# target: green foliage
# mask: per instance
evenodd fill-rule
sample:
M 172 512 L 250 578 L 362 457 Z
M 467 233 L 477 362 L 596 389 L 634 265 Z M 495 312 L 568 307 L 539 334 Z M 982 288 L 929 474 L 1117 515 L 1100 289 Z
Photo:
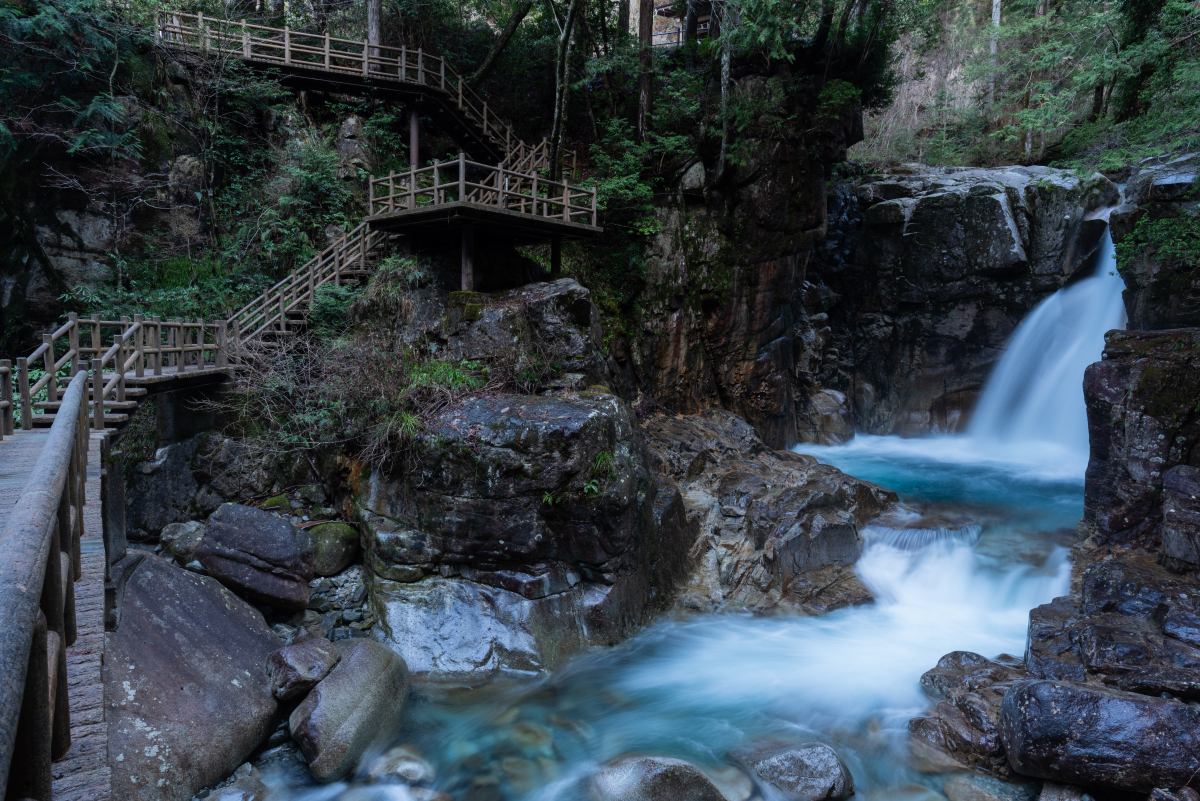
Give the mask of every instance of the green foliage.
M 309 309 L 307 319 L 314 332 L 319 336 L 326 338 L 338 336 L 344 332 L 349 324 L 349 307 L 359 298 L 360 288 L 356 285 L 339 285 L 327 283 L 316 288 L 312 304 Z
M 1117 245 L 1117 256 L 1121 271 L 1125 272 L 1136 259 L 1145 256 L 1174 267 L 1177 272 L 1200 271 L 1200 212 L 1192 208 L 1177 217 L 1157 219 L 1144 216 L 1136 223 L 1132 232 Z

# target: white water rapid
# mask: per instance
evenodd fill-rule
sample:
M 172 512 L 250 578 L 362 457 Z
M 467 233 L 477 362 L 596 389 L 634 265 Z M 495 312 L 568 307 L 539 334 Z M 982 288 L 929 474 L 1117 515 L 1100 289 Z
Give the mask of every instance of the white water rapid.
M 1125 324 L 1110 243 L 1093 274 L 1040 303 L 1019 328 L 988 386 L 968 435 L 914 439 L 860 435 L 843 447 L 797 447 L 857 477 L 897 490 L 908 509 L 864 532 L 866 544 L 855 569 L 876 602 L 818 617 L 717 614 L 662 620 L 623 645 L 582 655 L 550 677 L 509 688 L 494 687 L 414 704 L 398 742 L 414 745 L 438 767 L 436 787 L 456 798 L 486 798 L 501 801 L 578 801 L 587 797 L 580 783 L 605 761 L 629 753 L 674 756 L 712 767 L 730 765 L 732 753 L 754 741 L 821 741 L 833 745 L 851 769 L 860 800 L 941 801 L 942 776 L 920 773 L 907 756 L 907 722 L 931 704 L 919 688 L 919 677 L 951 650 L 970 650 L 989 656 L 1023 653 L 1029 609 L 1069 591 L 1068 545 L 1082 509 L 1082 481 L 1087 452 L 1081 384 L 1084 366 L 1100 357 L 1104 331 Z M 295 764 L 291 779 L 284 772 L 268 778 L 273 785 L 290 787 L 297 801 L 413 798 L 402 788 L 341 783 L 314 789 Z

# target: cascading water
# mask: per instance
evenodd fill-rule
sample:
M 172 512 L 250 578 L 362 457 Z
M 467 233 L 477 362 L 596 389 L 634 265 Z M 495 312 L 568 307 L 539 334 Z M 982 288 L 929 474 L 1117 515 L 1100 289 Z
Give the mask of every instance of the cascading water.
M 1001 443 L 1022 443 L 1037 442 L 1055 444 L 1072 454 L 1086 454 L 1088 447 L 1082 388 L 1085 367 L 1098 359 L 1107 330 L 1124 328 L 1127 318 L 1121 295 L 1125 284 L 1116 271 L 1115 246 L 1106 234 L 1094 273 L 1044 299 L 1020 325 L 988 383 L 972 418 L 968 433 L 975 438 Z
M 939 799 L 940 777 L 921 774 L 910 764 L 906 744 L 907 721 L 928 707 L 917 679 L 950 650 L 971 650 L 990 656 L 1022 653 L 1029 608 L 1068 592 L 1069 572 L 1066 546 L 1082 508 L 1082 470 L 1087 448 L 1081 383 L 1084 366 L 1100 357 L 1104 331 L 1124 323 L 1111 244 L 1102 253 L 1096 274 L 1046 299 L 1022 324 L 990 382 L 969 435 L 916 439 L 860 435 L 843 447 L 797 447 L 855 476 L 898 490 L 908 507 L 864 529 L 865 547 L 856 572 L 877 598 L 875 603 L 814 618 L 725 614 L 661 621 L 622 646 L 582 656 L 546 680 L 506 689 L 492 687 L 415 705 L 399 739 L 423 752 L 438 767 L 437 787 L 457 797 L 536 801 L 576 801 L 587 796 L 579 784 L 603 761 L 631 753 L 680 757 L 705 766 L 729 765 L 730 755 L 753 740 L 822 741 L 834 746 L 852 771 L 859 797 L 878 801 Z M 266 778 L 277 787 L 290 786 L 297 801 L 413 799 L 403 788 L 340 784 L 308 789 L 303 767 L 294 764 Z

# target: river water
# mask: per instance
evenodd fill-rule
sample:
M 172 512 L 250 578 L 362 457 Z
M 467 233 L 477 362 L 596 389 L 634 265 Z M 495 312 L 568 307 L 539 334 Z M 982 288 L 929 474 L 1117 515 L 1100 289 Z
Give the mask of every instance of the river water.
M 1029 609 L 1069 591 L 1068 547 L 1081 512 L 1087 449 L 1081 382 L 1084 366 L 1100 357 L 1104 331 L 1125 325 L 1110 244 L 1094 274 L 1047 299 L 1023 322 L 984 393 L 968 435 L 911 439 L 860 435 L 839 447 L 797 446 L 849 474 L 896 490 L 912 512 L 867 528 L 857 573 L 877 598 L 874 603 L 817 617 L 722 614 L 664 619 L 618 647 L 585 653 L 547 678 L 419 700 L 411 707 L 399 742 L 411 744 L 438 768 L 437 788 L 470 801 L 572 801 L 586 797 L 579 784 L 603 761 L 631 753 L 680 757 L 719 770 L 739 749 L 760 741 L 819 741 L 831 744 L 848 764 L 861 799 L 937 799 L 942 778 L 921 773 L 910 764 L 906 747 L 907 721 L 930 705 L 918 686 L 919 676 L 950 650 L 1022 655 Z M 293 790 L 293 799 L 408 799 L 403 788 L 337 785 Z

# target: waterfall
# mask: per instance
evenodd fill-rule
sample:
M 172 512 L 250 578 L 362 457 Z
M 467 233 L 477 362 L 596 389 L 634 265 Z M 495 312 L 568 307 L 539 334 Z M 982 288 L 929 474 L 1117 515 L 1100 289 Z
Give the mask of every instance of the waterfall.
M 1086 367 L 1100 358 L 1107 330 L 1124 328 L 1127 320 L 1122 298 L 1124 283 L 1117 272 L 1114 243 L 1106 235 L 1093 275 L 1061 289 L 1040 303 L 1021 323 L 987 383 L 967 431 L 975 439 L 1009 443 L 1043 443 L 1055 445 L 1071 453 L 1086 456 L 1088 449 L 1087 421 L 1081 383 Z

